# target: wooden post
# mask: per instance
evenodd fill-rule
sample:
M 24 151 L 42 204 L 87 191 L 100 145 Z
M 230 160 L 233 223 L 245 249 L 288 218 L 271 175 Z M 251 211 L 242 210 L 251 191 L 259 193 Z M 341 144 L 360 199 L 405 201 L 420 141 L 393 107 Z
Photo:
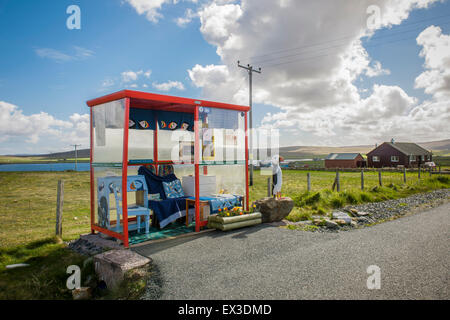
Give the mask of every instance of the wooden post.
M 441 174 L 441 165 L 439 165 L 439 174 Z
M 267 178 L 267 196 L 270 197 L 271 197 L 271 178 L 269 178 L 271 177 Z
M 364 190 L 364 169 L 361 169 L 361 190 Z
M 311 190 L 311 177 L 309 171 L 307 174 L 307 191 L 310 192 Z
M 63 210 L 64 194 L 64 183 L 63 179 L 58 181 L 57 194 L 57 199 L 56 220 L 56 236 L 62 237 L 62 214 Z
M 406 175 L 406 168 L 407 167 L 403 168 L 403 180 L 405 184 L 407 182 Z
M 378 176 L 379 184 L 380 188 L 382 185 L 382 175 L 381 168 L 378 172 Z
M 432 168 L 430 165 L 429 170 L 430 179 L 432 176 Z
M 419 165 L 418 168 L 418 178 L 420 181 L 421 177 L 421 165 Z
M 340 178 L 339 171 L 336 171 L 336 182 L 337 192 L 340 192 Z

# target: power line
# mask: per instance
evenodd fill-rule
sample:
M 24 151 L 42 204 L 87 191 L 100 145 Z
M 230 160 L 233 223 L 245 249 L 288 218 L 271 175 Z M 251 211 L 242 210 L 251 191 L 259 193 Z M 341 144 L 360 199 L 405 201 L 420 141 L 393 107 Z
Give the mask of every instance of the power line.
M 276 66 L 293 63 L 298 61 L 309 60 L 314 60 L 314 59 L 323 57 L 331 55 L 334 52 L 330 52 L 320 55 L 315 55 L 308 57 L 302 57 L 298 59 L 295 59 L 278 63 L 264 65 L 265 68 L 269 68 L 275 66 Z M 377 47 L 385 45 L 392 44 L 403 41 L 408 40 L 415 38 L 416 37 L 404 37 L 406 38 L 395 39 L 391 41 L 384 42 L 375 44 L 369 44 L 364 46 L 364 48 L 370 48 Z M 313 52 L 306 52 L 309 53 L 317 53 L 321 52 L 326 51 L 333 48 L 324 48 L 324 49 Z M 450 23 L 450 20 L 449 22 L 440 25 L 446 25 Z M 298 55 L 294 55 L 292 56 L 296 56 Z M 279 59 L 283 59 L 283 56 L 282 58 Z
M 296 56 L 301 55 L 307 53 L 312 53 L 321 52 L 326 50 L 331 49 L 348 46 L 348 42 L 344 44 L 340 44 L 323 48 L 317 50 L 311 51 L 302 51 L 288 55 L 276 57 L 272 57 L 264 60 L 257 60 L 257 63 L 262 63 L 279 59 L 282 59 Z M 422 28 L 416 28 L 416 29 L 405 31 L 387 35 L 382 37 L 376 38 L 371 38 L 371 41 L 388 38 L 394 37 L 399 35 L 417 31 L 418 30 Z M 450 23 L 450 21 L 448 21 L 440 25 L 444 25 Z
M 298 47 L 283 49 L 262 54 L 253 56 L 246 58 L 246 60 L 250 60 L 253 64 L 254 63 L 259 61 L 252 59 L 268 56 L 274 54 L 281 53 L 289 51 L 293 51 L 306 48 L 318 46 L 338 41 L 347 40 L 355 37 L 355 35 L 349 35 L 329 40 L 311 44 L 303 45 Z M 424 19 L 412 23 L 401 25 L 403 27 L 407 27 L 431 20 L 435 20 L 443 18 L 449 18 L 448 14 L 440 16 Z M 381 38 L 388 37 L 389 35 L 380 35 L 369 38 L 372 40 L 380 39 Z M 394 33 L 396 34 L 400 34 L 403 32 L 401 31 Z M 366 37 L 368 36 L 363 36 Z

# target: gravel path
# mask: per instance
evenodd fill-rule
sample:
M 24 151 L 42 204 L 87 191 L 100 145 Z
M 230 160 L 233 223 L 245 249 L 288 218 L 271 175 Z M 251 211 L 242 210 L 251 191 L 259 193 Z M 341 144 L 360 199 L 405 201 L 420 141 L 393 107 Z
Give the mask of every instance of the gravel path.
M 415 214 L 368 228 L 356 229 L 347 232 L 329 233 L 306 232 L 275 227 L 267 224 L 228 232 L 212 232 L 199 237 L 177 240 L 160 244 L 151 244 L 135 248 L 138 253 L 152 257 L 156 272 L 153 281 L 149 286 L 145 298 L 150 299 L 355 299 L 449 299 L 450 227 L 450 202 L 438 207 L 424 210 Z M 381 267 L 381 290 L 368 290 L 366 284 L 368 275 L 366 270 L 371 264 Z

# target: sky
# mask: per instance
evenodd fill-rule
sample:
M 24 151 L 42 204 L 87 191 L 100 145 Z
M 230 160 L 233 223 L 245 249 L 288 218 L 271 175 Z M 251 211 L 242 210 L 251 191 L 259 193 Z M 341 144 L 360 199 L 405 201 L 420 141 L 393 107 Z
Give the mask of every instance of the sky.
M 237 67 L 237 60 L 263 70 L 253 77 L 253 115 L 255 127 L 280 130 L 280 145 L 341 146 L 373 144 L 389 140 L 419 142 L 450 139 L 450 1 L 428 0 L 317 0 L 313 1 L 291 0 L 0 0 L 0 154 L 34 154 L 71 150 L 70 144 L 82 144 L 81 148 L 89 148 L 89 120 L 87 100 L 124 89 L 128 89 L 248 105 L 248 77 L 245 71 Z

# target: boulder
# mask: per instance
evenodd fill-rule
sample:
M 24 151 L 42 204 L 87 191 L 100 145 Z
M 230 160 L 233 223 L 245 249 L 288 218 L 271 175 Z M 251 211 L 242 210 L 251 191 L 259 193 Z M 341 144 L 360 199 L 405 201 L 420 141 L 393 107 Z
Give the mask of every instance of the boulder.
M 292 199 L 287 197 L 279 199 L 280 200 L 270 197 L 266 197 L 255 202 L 257 210 L 262 214 L 262 223 L 275 222 L 281 221 L 287 217 L 294 207 L 294 203 Z
M 334 229 L 338 228 L 338 223 L 335 222 L 330 220 L 325 220 L 325 226 L 330 229 Z
M 99 279 L 104 281 L 108 289 L 112 289 L 118 285 L 124 278 L 125 272 L 135 269 L 147 266 L 151 261 L 150 259 L 140 255 L 133 251 L 129 250 L 111 250 L 94 256 L 95 270 Z
M 334 221 L 340 225 L 346 225 L 351 223 L 352 222 L 354 222 L 350 220 L 350 222 L 347 222 L 348 221 L 341 219 L 336 220 Z
M 338 211 L 334 211 L 332 214 L 333 219 L 341 220 L 345 221 L 346 224 L 350 224 L 352 220 L 352 218 L 348 216 L 349 215 L 344 212 Z

